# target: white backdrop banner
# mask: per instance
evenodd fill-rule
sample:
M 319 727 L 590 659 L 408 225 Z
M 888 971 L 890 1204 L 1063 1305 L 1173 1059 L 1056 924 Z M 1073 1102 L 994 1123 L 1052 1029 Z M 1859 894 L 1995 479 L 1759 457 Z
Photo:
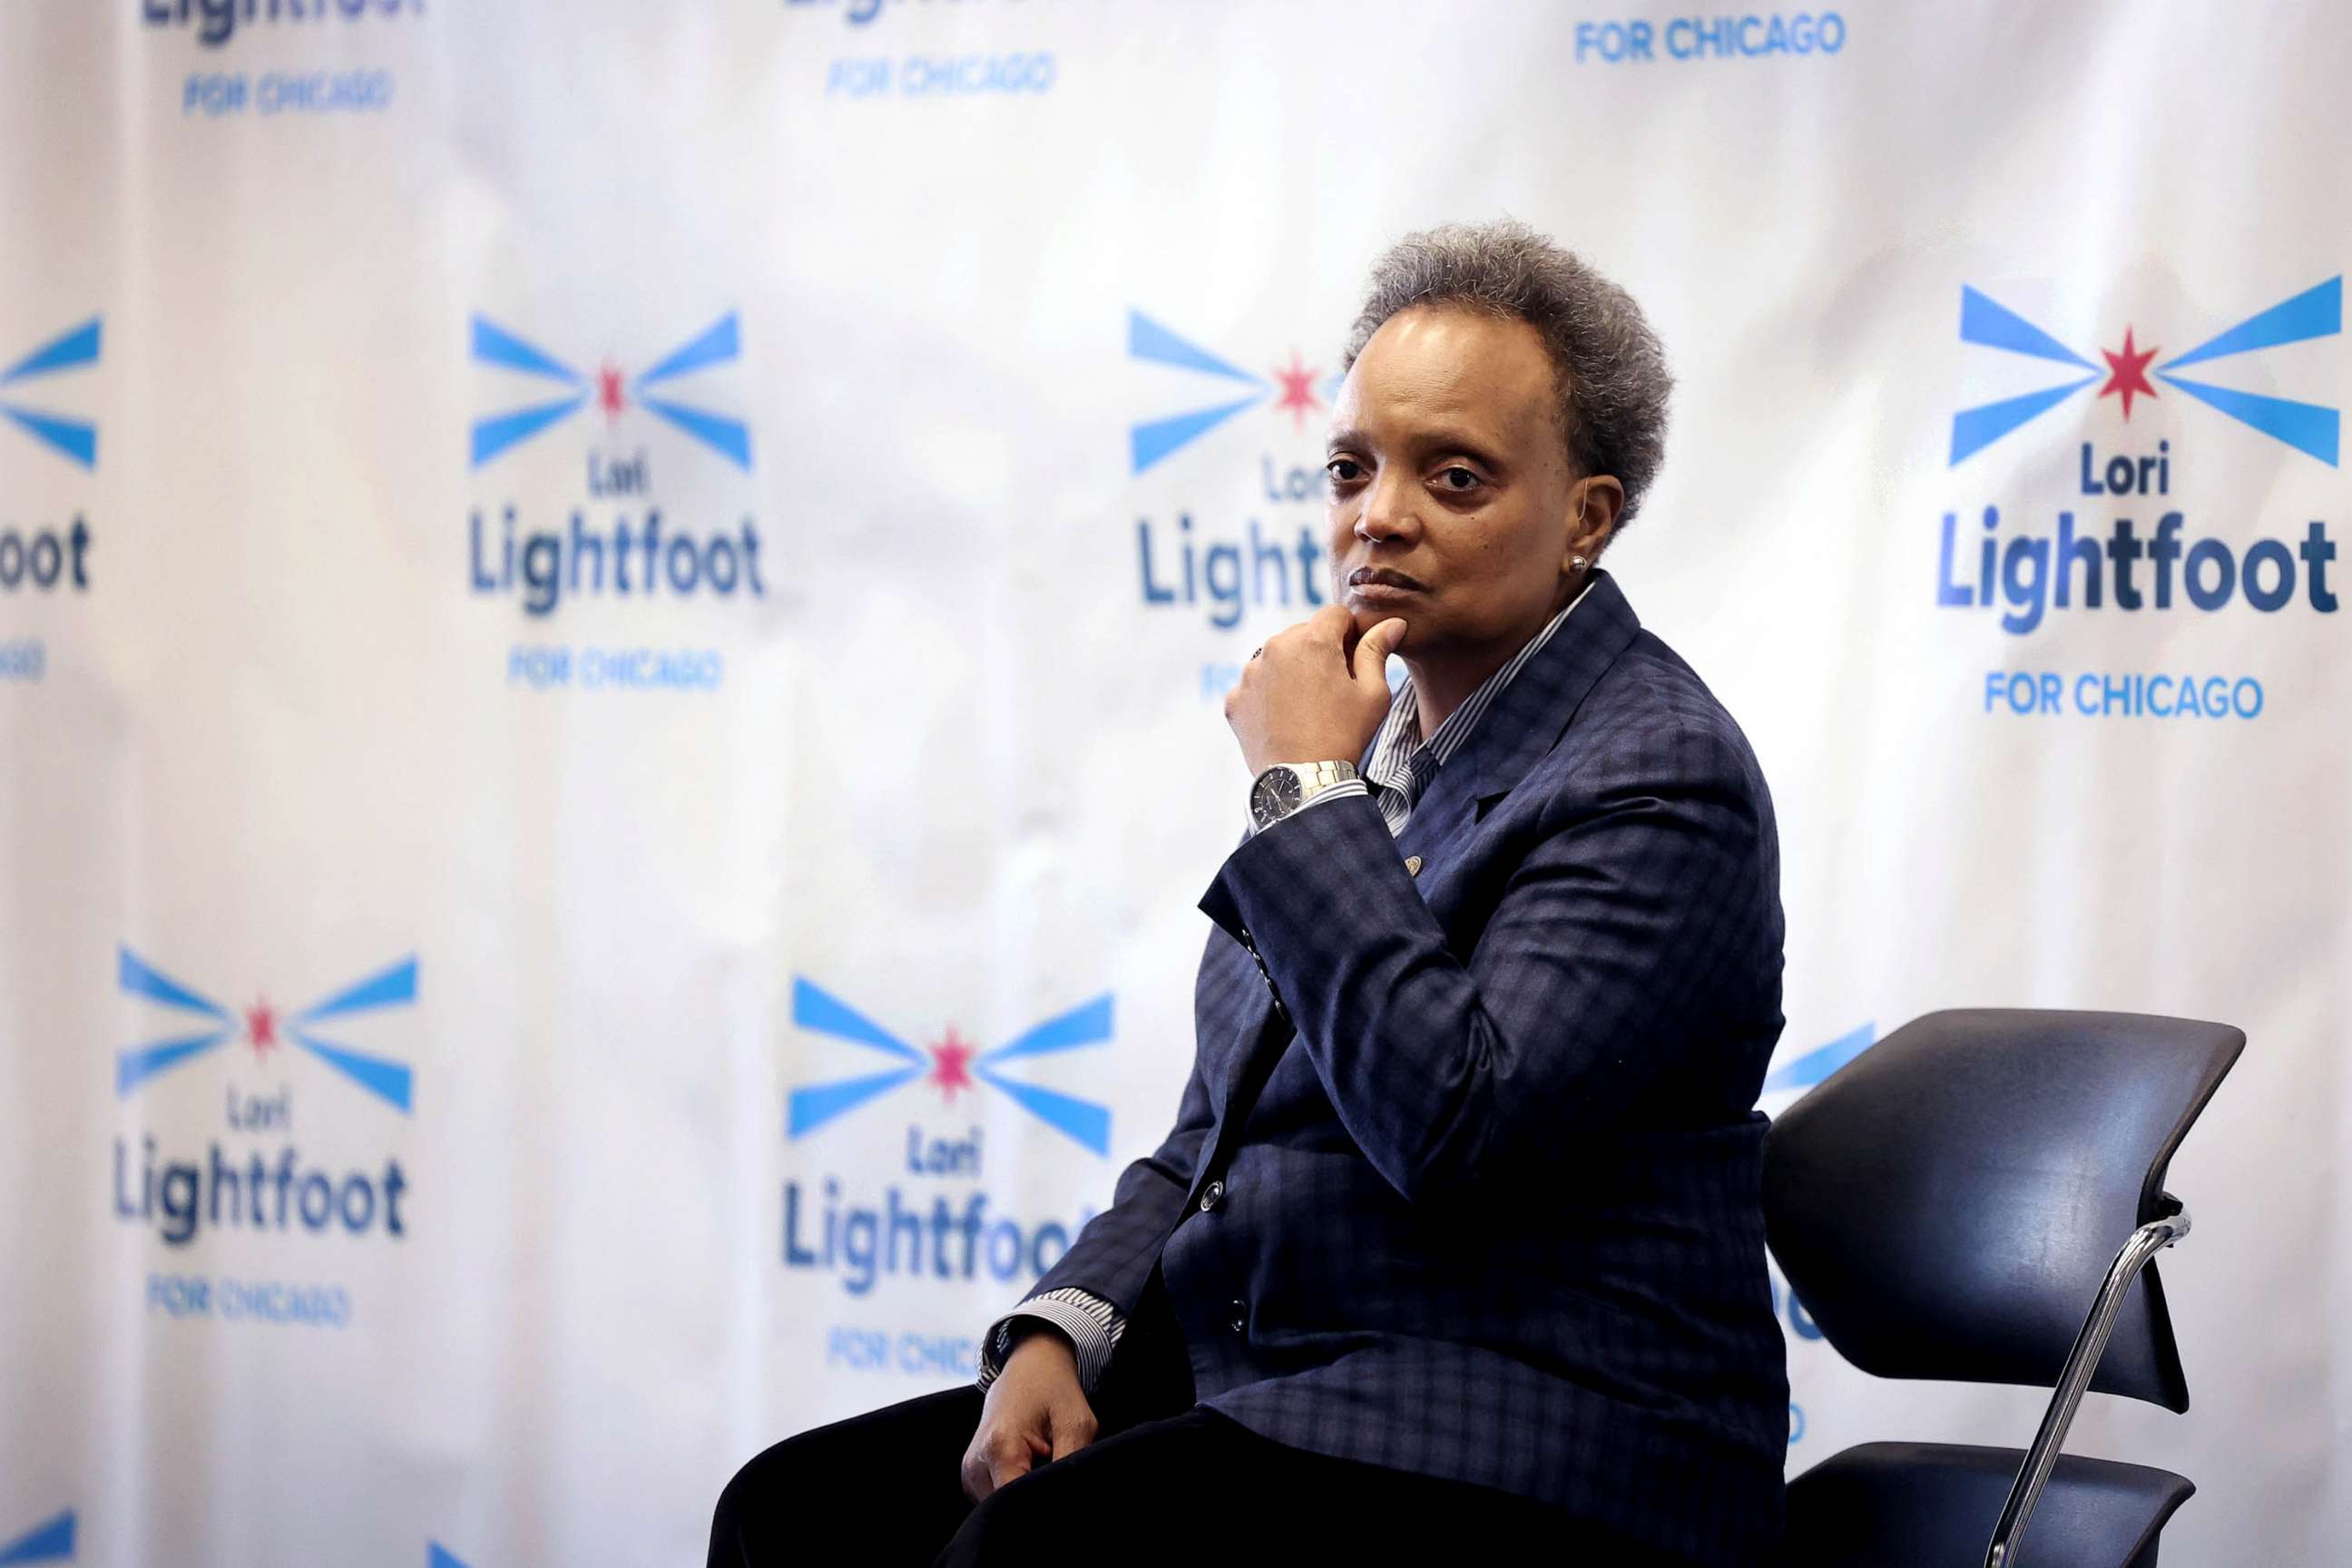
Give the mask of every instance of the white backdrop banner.
M 1644 301 L 1681 378 L 1664 479 L 1610 562 L 1643 616 L 1713 683 L 1762 757 L 1785 836 L 1789 1019 L 1768 1110 L 1913 1016 L 1942 1005 L 2084 1005 L 2229 1020 L 2252 1043 L 2172 1170 L 2198 1231 L 2163 1267 L 2197 1404 L 2186 1416 L 2093 1396 L 2073 1447 L 2193 1477 L 2168 1563 L 2323 1563 L 2352 1539 L 2352 1358 L 2343 1352 L 2347 897 L 2343 407 L 2347 11 L 2157 1 L 1727 12 L 1516 0 L 14 0 L 0 8 L 0 1563 L 665 1565 L 698 1562 L 715 1494 L 740 1460 L 789 1432 L 971 1376 L 976 1342 L 1166 1128 L 1189 1058 L 1199 895 L 1238 829 L 1246 782 L 1218 704 L 1247 650 L 1328 595 L 1319 450 L 1341 336 L 1371 257 L 1432 221 L 1516 215 L 1577 247 Z M 1873 1437 L 2022 1443 L 2041 1403 L 2030 1390 L 1881 1384 L 1842 1363 L 1785 1288 L 1791 1470 Z

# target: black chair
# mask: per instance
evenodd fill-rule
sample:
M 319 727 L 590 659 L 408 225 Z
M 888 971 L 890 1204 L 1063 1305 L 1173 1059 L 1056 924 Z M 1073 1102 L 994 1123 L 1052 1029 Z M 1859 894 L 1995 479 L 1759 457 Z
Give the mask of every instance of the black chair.
M 1883 1442 L 1849 1448 L 1798 1477 L 1788 1489 L 1789 1562 L 1855 1568 L 2155 1568 L 2159 1530 L 2195 1489 L 2185 1478 L 2143 1467 L 2060 1455 L 2085 1387 L 2186 1411 L 2189 1394 L 2153 1256 L 2189 1232 L 2188 1212 L 2161 1188 L 2168 1159 L 2244 1047 L 2244 1034 L 2228 1026 L 2124 1014 L 1984 1009 L 1929 1014 L 1886 1036 L 1777 1120 L 1766 1145 L 1764 1195 L 1769 1243 L 1791 1287 L 1830 1342 L 1853 1363 L 1877 1376 L 2025 1384 L 2055 1390 L 2030 1450 Z M 2032 1552 L 2020 1557 L 2030 1520 Z

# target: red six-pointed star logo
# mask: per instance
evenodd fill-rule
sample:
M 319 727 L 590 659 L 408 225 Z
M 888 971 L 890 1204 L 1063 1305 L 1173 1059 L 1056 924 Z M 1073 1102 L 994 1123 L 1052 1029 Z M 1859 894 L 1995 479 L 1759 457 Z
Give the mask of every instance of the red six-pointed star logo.
M 1276 409 L 1294 413 L 1296 428 L 1303 428 L 1307 414 L 1322 406 L 1313 389 L 1317 373 L 1304 367 L 1300 353 L 1295 348 L 1290 369 L 1276 368 L 1274 373 L 1283 390 L 1274 405 Z
M 2128 421 L 2135 393 L 2154 398 L 2158 394 L 2147 374 L 2147 367 L 2160 351 L 2156 349 L 2136 353 L 2132 330 L 2127 328 L 2121 353 L 2101 351 L 2110 368 L 2109 378 L 2098 395 L 2120 395 L 2124 417 Z
M 929 1047 L 934 1058 L 934 1065 L 929 1079 L 940 1089 L 944 1098 L 951 1103 L 956 1089 L 974 1087 L 975 1081 L 969 1069 L 969 1065 L 976 1051 L 975 1047 L 961 1039 L 952 1025 L 943 1041 Z
M 257 1001 L 255 1005 L 246 1010 L 245 1018 L 248 1040 L 255 1050 L 257 1060 L 266 1060 L 268 1051 L 278 1045 L 275 1010 L 265 1001 Z

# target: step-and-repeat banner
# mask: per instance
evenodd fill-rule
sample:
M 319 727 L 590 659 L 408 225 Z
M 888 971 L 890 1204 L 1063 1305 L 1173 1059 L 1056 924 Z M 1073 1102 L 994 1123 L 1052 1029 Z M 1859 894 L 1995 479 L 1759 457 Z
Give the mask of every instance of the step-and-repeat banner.
M 1768 1110 L 1916 1013 L 1948 1005 L 2086 1005 L 2230 1020 L 2252 1044 L 2171 1173 L 2198 1229 L 2162 1266 L 2198 1403 L 2185 1417 L 2093 1397 L 2073 1447 L 2192 1476 L 2168 1562 L 2335 1562 L 2352 1526 L 2352 1358 L 2342 1352 L 2347 816 L 2343 302 L 2352 16 L 2333 6 L 2109 3 L 1727 12 L 1515 0 L 12 0 L 0 37 L 0 1563 L 665 1565 L 698 1561 L 715 1493 L 741 1459 L 790 1431 L 971 1376 L 977 1335 L 1058 1253 L 1170 1120 L 1188 1058 L 1199 895 L 1239 827 L 1246 782 L 1219 705 L 1246 651 L 1328 594 L 1319 447 L 1358 287 L 1382 245 L 1432 221 L 1516 215 L 1584 252 L 1648 307 L 1680 378 L 1664 479 L 1609 562 L 1649 625 L 1692 659 L 1754 738 L 1785 834 L 1789 1018 Z M 1790 1468 L 1877 1436 L 2023 1443 L 2041 1403 L 2031 1391 L 1881 1384 L 1843 1364 L 1776 1279 L 1790 1362 Z

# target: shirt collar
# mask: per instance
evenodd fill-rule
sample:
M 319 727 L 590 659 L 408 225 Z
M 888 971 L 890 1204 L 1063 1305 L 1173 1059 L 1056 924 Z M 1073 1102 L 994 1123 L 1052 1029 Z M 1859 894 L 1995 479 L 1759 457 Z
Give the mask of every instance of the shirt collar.
M 1429 776 L 1460 748 L 1486 710 L 1521 669 L 1547 645 L 1590 591 L 1596 578 L 1589 577 L 1574 597 L 1499 668 L 1487 678 L 1424 742 L 1421 731 L 1416 694 L 1409 679 L 1399 687 L 1375 742 L 1368 777 L 1375 784 L 1417 794 Z

